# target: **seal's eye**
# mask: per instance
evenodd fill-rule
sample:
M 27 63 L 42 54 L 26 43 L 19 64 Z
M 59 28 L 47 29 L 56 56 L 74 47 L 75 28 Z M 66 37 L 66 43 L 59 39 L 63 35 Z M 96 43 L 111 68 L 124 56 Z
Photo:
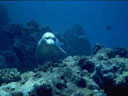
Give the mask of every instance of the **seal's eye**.
M 56 41 L 56 38 L 53 38 L 54 41 Z
M 44 38 L 47 39 L 51 39 L 48 37 Z

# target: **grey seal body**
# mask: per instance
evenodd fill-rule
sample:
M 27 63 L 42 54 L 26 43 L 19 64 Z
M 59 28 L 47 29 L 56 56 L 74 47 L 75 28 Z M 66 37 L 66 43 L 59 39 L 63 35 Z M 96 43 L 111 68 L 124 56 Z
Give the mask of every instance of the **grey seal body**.
M 38 62 L 42 63 L 46 61 L 56 60 L 60 58 L 62 55 L 67 54 L 61 47 L 61 44 L 54 34 L 50 32 L 45 32 L 47 33 L 44 33 L 42 37 L 39 41 L 37 47 L 36 53 L 36 57 Z

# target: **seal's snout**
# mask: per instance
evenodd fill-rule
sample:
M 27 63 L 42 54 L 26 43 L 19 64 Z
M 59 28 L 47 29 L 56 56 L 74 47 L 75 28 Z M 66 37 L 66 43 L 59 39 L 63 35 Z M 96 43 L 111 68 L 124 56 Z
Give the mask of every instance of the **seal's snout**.
M 49 39 L 46 41 L 47 44 L 51 44 L 49 45 L 55 44 L 55 41 L 53 39 Z
M 54 44 L 55 44 L 56 40 L 56 38 L 54 34 L 50 32 L 46 32 L 43 36 L 43 40 L 45 40 L 46 44 L 51 44 L 49 45 Z

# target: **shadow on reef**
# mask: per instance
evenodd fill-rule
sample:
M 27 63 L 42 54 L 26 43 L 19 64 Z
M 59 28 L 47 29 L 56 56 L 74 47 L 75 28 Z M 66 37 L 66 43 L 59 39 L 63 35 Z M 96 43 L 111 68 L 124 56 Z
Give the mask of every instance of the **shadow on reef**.
M 6 69 L 0 70 L 0 85 L 1 83 L 0 90 L 0 96 L 128 96 L 128 91 L 127 93 L 128 87 L 128 49 L 122 48 L 114 48 L 116 49 L 105 48 L 101 45 L 100 44 L 96 44 L 94 48 L 94 54 L 91 56 L 69 56 L 61 61 L 59 62 L 47 62 L 41 66 L 40 66 L 36 68 L 32 71 L 30 71 L 22 73 L 19 72 L 15 69 Z
M 17 58 L 19 64 L 18 68 L 22 71 L 29 70 L 31 70 L 37 66 L 36 61 L 35 55 L 38 41 L 39 41 L 42 36 L 45 32 L 52 32 L 59 38 L 60 42 L 63 42 L 62 48 L 69 54 L 66 55 L 70 56 L 68 55 L 89 55 L 90 53 L 91 48 L 90 47 L 90 43 L 87 39 L 85 35 L 84 37 L 84 32 L 82 28 L 79 24 L 74 25 L 74 26 L 71 30 L 67 32 L 62 35 L 61 33 L 61 35 L 56 32 L 53 32 L 50 27 L 51 26 L 44 26 L 40 25 L 35 21 L 31 21 L 26 24 L 27 25 L 19 24 L 8 24 L 4 29 L 4 34 L 5 32 L 8 37 L 7 37 L 11 43 L 11 47 L 13 48 L 13 51 L 9 52 L 17 56 L 18 60 Z M 62 56 L 58 56 L 63 58 L 65 58 Z M 14 64 L 14 68 L 16 67 Z M 79 47 L 78 45 L 79 43 Z M 4 53 L 6 53 L 5 51 Z M 3 57 L 5 57 L 4 55 Z M 67 34 L 69 35 L 66 35 Z M 66 36 L 63 36 L 64 35 Z

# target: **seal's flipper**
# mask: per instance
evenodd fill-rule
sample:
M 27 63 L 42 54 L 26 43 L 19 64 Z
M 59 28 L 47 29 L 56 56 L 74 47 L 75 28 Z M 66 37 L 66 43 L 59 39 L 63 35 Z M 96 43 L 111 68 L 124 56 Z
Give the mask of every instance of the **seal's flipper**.
M 59 43 L 61 42 L 56 38 L 56 44 L 59 49 L 65 54 L 67 54 L 66 50 L 65 52 L 60 46 L 64 43 Z
M 67 52 L 63 50 L 60 46 L 56 46 L 65 54 L 67 54 Z

